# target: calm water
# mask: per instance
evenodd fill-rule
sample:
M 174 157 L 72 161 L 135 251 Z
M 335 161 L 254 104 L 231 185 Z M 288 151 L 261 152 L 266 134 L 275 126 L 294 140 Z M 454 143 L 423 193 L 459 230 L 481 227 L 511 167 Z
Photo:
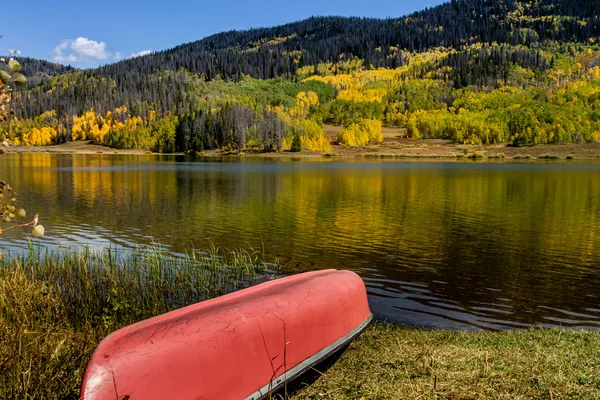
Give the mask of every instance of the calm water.
M 268 161 L 247 160 L 224 162 L 193 161 L 186 158 L 90 155 L 55 155 L 27 154 L 0 157 L 0 174 L 20 191 L 19 196 L 28 209 L 38 211 L 48 232 L 42 243 L 129 247 L 156 242 L 175 252 L 219 246 L 264 248 L 268 259 L 278 258 L 288 273 L 325 268 L 352 269 L 361 275 L 367 284 L 372 310 L 377 316 L 408 324 L 463 329 L 524 327 L 534 325 L 600 329 L 600 165 L 534 163 L 530 164 Z M 3 235 L 3 248 L 25 247 L 22 234 Z

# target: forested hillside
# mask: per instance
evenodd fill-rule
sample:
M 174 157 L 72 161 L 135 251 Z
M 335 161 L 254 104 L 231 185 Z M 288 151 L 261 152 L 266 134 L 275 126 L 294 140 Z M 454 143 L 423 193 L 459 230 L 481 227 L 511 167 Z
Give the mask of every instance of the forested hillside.
M 407 61 L 406 52 L 420 52 L 439 47 L 458 49 L 465 45 L 477 43 L 504 43 L 512 45 L 536 46 L 547 41 L 569 41 L 586 42 L 589 38 L 600 34 L 600 2 L 592 0 L 541 0 L 537 1 L 491 0 L 456 0 L 403 18 L 383 20 L 333 17 L 315 18 L 278 27 L 238 32 L 227 32 L 140 59 L 134 59 L 102 68 L 99 73 L 105 76 L 117 75 L 126 71 L 149 73 L 157 69 L 185 69 L 194 73 L 202 73 L 208 80 L 217 77 L 238 79 L 244 73 L 256 78 L 292 77 L 299 67 L 357 57 L 363 60 L 366 66 L 394 68 L 404 65 Z
M 308 149 L 326 152 L 331 144 L 323 138 L 322 123 L 329 122 L 346 126 L 337 140 L 341 144 L 358 146 L 381 140 L 381 125 L 405 127 L 411 137 L 441 137 L 464 143 L 512 142 L 522 144 L 600 141 L 600 36 L 600 2 L 593 0 L 540 0 L 536 1 L 494 0 L 457 0 L 401 18 L 384 20 L 334 17 L 318 17 L 278 27 L 226 32 L 168 50 L 90 70 L 78 71 L 32 60 L 21 60 L 26 72 L 31 77 L 28 89 L 14 96 L 17 119 L 5 128 L 8 138 L 19 144 L 47 144 L 86 139 L 116 147 L 138 147 L 167 152 L 223 148 L 233 150 L 253 148 L 269 151 Z

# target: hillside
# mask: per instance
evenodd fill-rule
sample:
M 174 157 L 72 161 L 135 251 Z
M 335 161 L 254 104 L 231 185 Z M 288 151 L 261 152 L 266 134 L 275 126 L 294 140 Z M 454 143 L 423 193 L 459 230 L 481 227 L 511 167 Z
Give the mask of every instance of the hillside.
M 589 38 L 600 35 L 600 3 L 593 0 L 543 0 L 539 1 L 473 0 L 454 0 L 448 3 L 401 18 L 384 20 L 334 17 L 311 18 L 307 20 L 271 28 L 225 32 L 169 50 L 107 66 L 97 71 L 104 76 L 119 75 L 123 70 L 147 73 L 160 69 L 176 70 L 182 68 L 194 73 L 202 73 L 208 80 L 216 77 L 239 79 L 242 73 L 260 79 L 293 76 L 298 67 L 359 57 L 368 66 L 394 68 L 405 64 L 406 58 L 403 51 L 395 51 L 394 47 L 409 52 L 420 52 L 439 47 L 459 49 L 473 43 L 502 43 L 535 47 L 548 41 L 569 42 L 587 42 Z
M 28 78 L 29 87 L 35 87 L 40 85 L 45 82 L 49 82 L 53 77 L 74 72 L 76 69 L 72 67 L 63 65 L 53 62 L 25 57 L 15 57 L 20 63 L 22 67 L 21 72 L 27 76 Z M 3 57 L 7 58 L 10 56 L 5 56 Z
M 25 75 L 29 77 L 42 74 L 49 77 L 53 77 L 58 75 L 71 73 L 77 70 L 72 67 L 63 65 L 53 62 L 25 57 L 17 57 L 22 67 L 22 71 Z
M 595 141 L 596 121 L 593 106 L 574 110 L 573 95 L 587 106 L 596 105 L 596 67 L 600 66 L 598 39 L 600 35 L 600 2 L 589 0 L 506 1 L 502 0 L 457 0 L 401 18 L 384 20 L 334 17 L 316 17 L 278 27 L 226 32 L 168 50 L 85 71 L 75 71 L 31 82 L 28 92 L 15 96 L 16 112 L 22 123 L 11 126 L 8 136 L 24 143 L 60 142 L 88 138 L 116 147 L 142 147 L 162 151 L 257 147 L 268 151 L 290 148 L 294 136 L 302 136 L 313 151 L 326 149 L 320 125 L 325 121 L 343 124 L 357 135 L 381 124 L 406 128 L 410 136 L 447 138 L 459 142 L 481 142 L 552 143 L 556 141 Z M 514 104 L 528 104 L 529 121 L 517 121 L 518 113 L 507 108 Z M 554 126 L 571 114 L 586 128 Z M 359 140 L 340 140 L 352 145 L 379 140 L 374 131 Z M 586 87 L 575 94 L 562 92 L 575 82 Z M 554 130 L 568 132 L 557 138 L 547 132 Z M 532 132 L 544 125 L 542 140 Z M 428 127 L 434 121 L 445 126 Z M 494 114 L 493 129 L 488 114 Z M 32 131 L 47 128 L 44 134 Z

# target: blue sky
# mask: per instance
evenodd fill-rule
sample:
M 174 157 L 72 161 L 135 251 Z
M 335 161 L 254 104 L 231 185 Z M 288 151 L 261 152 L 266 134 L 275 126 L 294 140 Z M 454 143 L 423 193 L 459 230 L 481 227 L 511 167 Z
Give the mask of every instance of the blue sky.
M 273 26 L 304 19 L 316 15 L 336 15 L 387 18 L 401 16 L 444 2 L 440 0 L 427 0 L 418 2 L 399 0 L 370 1 L 360 0 L 312 0 L 290 1 L 285 0 L 247 1 L 236 0 L 204 1 L 105 0 L 101 2 L 93 1 L 57 0 L 51 1 L 27 0 L 10 2 L 4 5 L 4 17 L 0 32 L 0 54 L 6 54 L 8 49 L 20 50 L 24 56 L 55 61 L 85 68 L 113 62 L 117 60 L 146 52 L 167 49 L 183 43 L 194 41 L 215 33 L 235 29 L 240 30 L 256 27 Z

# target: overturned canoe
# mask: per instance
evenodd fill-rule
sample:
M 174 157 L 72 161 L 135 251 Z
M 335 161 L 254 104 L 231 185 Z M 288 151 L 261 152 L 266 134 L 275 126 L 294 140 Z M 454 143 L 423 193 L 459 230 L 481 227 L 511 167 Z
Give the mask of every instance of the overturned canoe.
M 198 400 L 221 399 L 260 399 L 331 355 L 347 344 L 365 329 L 372 317 L 368 305 L 364 283 L 358 275 L 349 271 L 326 270 L 301 274 L 272 281 L 234 293 L 187 307 L 128 326 L 110 335 L 99 344 L 88 363 L 82 383 L 81 398 L 86 400 L 191 399 Z

